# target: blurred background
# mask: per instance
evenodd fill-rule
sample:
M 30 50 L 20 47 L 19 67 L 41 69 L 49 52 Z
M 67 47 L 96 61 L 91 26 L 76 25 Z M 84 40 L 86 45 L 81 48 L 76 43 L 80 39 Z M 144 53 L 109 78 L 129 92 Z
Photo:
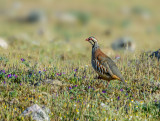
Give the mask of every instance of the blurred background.
M 90 36 L 95 36 L 98 40 L 101 47 L 103 51 L 110 55 L 116 55 L 116 53 L 127 51 L 132 53 L 134 52 L 138 52 L 143 50 L 147 51 L 152 50 L 152 51 L 156 50 L 160 48 L 160 6 L 160 1 L 144 0 L 121 0 L 117 1 L 109 0 L 82 0 L 78 1 L 74 0 L 0 0 L 0 40 L 1 52 L 7 52 L 6 49 L 16 53 L 21 53 L 26 52 L 34 54 L 45 55 L 59 56 L 63 59 L 68 58 L 72 59 L 74 55 L 78 55 L 80 57 L 91 57 L 87 54 L 91 54 L 91 45 L 84 40 Z

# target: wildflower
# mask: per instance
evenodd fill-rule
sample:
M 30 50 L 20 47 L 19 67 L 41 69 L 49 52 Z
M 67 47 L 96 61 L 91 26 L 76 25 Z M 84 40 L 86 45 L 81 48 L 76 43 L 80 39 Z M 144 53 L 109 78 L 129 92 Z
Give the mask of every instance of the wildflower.
M 15 75 L 15 79 L 16 78 L 19 76 Z
M 126 96 L 128 96 L 128 93 L 126 93 Z
M 6 84 L 5 80 L 4 83 L 5 84 Z
M 131 114 L 129 120 L 131 120 L 132 119 L 132 115 Z
M 120 99 L 119 95 L 117 99 L 119 100 Z
M 13 76 L 10 74 L 9 73 L 8 78 L 11 78 Z
M 60 76 L 60 74 L 58 73 L 55 75 Z
M 106 93 L 106 91 L 104 90 L 102 90 L 102 93 Z
M 72 89 L 72 87 L 69 87 L 69 89 Z
M 74 104 L 74 107 L 76 107 L 76 104 Z
M 41 73 L 41 71 L 38 72 Z
M 143 104 L 143 101 L 140 101 L 141 104 Z
M 75 73 L 78 69 L 74 69 Z
M 76 111 L 78 115 L 79 113 L 79 112 L 77 108 Z
M 63 74 L 66 74 L 64 71 Z
M 21 61 L 24 62 L 26 60 L 22 58 L 21 57 Z
M 134 102 L 133 98 L 131 101 L 132 102 Z
M 130 106 L 133 104 L 129 103 L 129 107 Z
M 5 73 L 5 70 L 2 70 L 3 73 Z
M 77 87 L 77 85 L 74 86 Z
M 88 103 L 87 108 L 89 108 L 89 104 Z
M 123 92 L 123 89 L 120 89 L 121 92 Z
M 90 89 L 92 87 L 90 86 L 87 88 Z
M 20 82 L 20 87 L 22 85 Z
M 45 69 L 42 71 L 47 71 Z

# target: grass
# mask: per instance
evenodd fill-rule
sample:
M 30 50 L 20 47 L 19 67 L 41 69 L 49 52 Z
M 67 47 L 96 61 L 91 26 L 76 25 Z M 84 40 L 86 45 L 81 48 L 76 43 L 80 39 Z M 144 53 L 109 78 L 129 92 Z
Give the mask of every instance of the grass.
M 148 1 L 139 2 L 135 0 L 130 3 L 123 1 L 112 2 L 111 0 L 106 1 L 96 2 L 96 4 L 89 0 L 88 1 L 84 0 L 77 2 L 69 0 L 72 4 L 56 1 L 52 2 L 39 0 L 39 4 L 30 0 L 23 0 L 22 7 L 18 11 L 12 8 L 13 2 L 7 1 L 0 1 L 2 9 L 6 10 L 10 14 L 4 15 L 0 15 L 0 26 L 4 29 L 0 29 L 0 36 L 8 41 L 9 47 L 7 50 L 0 48 L 0 119 L 12 121 L 13 120 L 32 120 L 31 117 L 24 117 L 20 115 L 27 107 L 37 104 L 41 106 L 44 105 L 49 108 L 51 112 L 49 116 L 51 120 L 98 120 L 102 121 L 107 120 L 142 120 L 153 121 L 160 120 L 160 65 L 158 61 L 150 59 L 146 53 L 142 54 L 142 53 L 150 50 L 154 51 L 159 48 L 159 4 Z M 100 48 L 113 59 L 118 55 L 122 58 L 116 63 L 121 71 L 129 87 L 130 91 L 126 91 L 123 83 L 116 80 L 110 82 L 109 87 L 105 89 L 106 81 L 93 79 L 96 75 L 90 64 L 91 54 L 91 45 L 83 40 L 92 35 L 94 36 L 99 40 Z M 33 24 L 25 23 L 18 23 L 16 20 L 17 16 L 23 15 L 33 8 L 39 8 L 45 11 L 48 17 L 48 21 L 45 23 L 37 23 Z M 111 50 L 110 45 L 114 39 L 126 35 L 130 35 L 135 40 L 136 46 L 136 51 L 133 53 L 127 53 Z M 78 22 L 74 24 L 62 23 L 57 20 L 54 15 L 59 9 L 63 12 L 71 13 L 78 18 Z M 132 9 L 136 12 L 128 16 L 123 14 L 119 17 L 120 13 L 118 13 L 125 5 Z M 149 11 L 152 17 L 148 20 L 143 19 L 141 15 L 141 11 Z M 41 28 L 44 32 L 42 35 L 38 33 Z M 53 83 L 49 84 L 46 80 L 53 80 Z M 108 35 L 104 34 L 108 30 Z M 60 84 L 52 84 L 56 82 Z M 83 11 L 81 10 L 83 5 Z
M 39 60 L 36 62 L 28 59 L 28 57 L 24 58 L 13 55 L 12 52 L 7 56 L 1 56 L 1 67 L 0 78 L 1 82 L 0 89 L 1 94 L 0 97 L 0 104 L 1 119 L 12 120 L 29 120 L 29 118 L 20 116 L 21 113 L 29 106 L 35 104 L 44 105 L 51 110 L 50 118 L 53 120 L 119 120 L 158 120 L 160 116 L 159 99 L 159 93 L 160 89 L 159 84 L 159 63 L 155 60 L 150 60 L 144 57 L 138 56 L 138 62 L 133 58 L 129 65 L 127 62 L 128 58 L 124 58 L 123 61 L 119 61 L 118 66 L 121 70 L 129 86 L 130 91 L 128 93 L 125 89 L 123 83 L 116 81 L 112 81 L 107 89 L 105 88 L 106 82 L 101 80 L 93 79 L 96 74 L 93 70 L 90 65 L 86 65 L 80 61 L 79 63 L 63 61 L 57 58 L 56 58 L 50 62 L 46 61 L 42 62 Z M 55 80 L 59 80 L 63 85 L 52 85 L 45 82 L 48 79 Z M 48 61 L 49 60 L 53 58 L 48 57 Z M 38 86 L 35 83 L 40 82 Z

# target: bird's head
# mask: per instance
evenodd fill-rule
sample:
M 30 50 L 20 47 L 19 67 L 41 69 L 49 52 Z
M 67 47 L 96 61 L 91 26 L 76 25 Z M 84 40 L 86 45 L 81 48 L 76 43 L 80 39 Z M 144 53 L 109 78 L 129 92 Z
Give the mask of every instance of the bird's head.
M 98 42 L 96 38 L 92 36 L 86 39 L 86 41 L 90 42 L 92 45 L 93 46 L 96 44 L 98 44 Z

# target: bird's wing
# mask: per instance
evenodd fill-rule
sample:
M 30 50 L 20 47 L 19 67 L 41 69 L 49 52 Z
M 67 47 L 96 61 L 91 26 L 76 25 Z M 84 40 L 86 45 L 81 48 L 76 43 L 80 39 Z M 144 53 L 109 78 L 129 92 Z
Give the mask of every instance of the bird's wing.
M 107 56 L 103 56 L 99 55 L 98 57 L 97 55 L 97 59 L 100 64 L 105 68 L 107 69 L 107 73 L 109 73 L 110 74 L 112 78 L 119 80 L 123 80 L 122 81 L 124 80 L 121 74 L 121 73 L 116 65 L 112 60 L 112 59 Z

